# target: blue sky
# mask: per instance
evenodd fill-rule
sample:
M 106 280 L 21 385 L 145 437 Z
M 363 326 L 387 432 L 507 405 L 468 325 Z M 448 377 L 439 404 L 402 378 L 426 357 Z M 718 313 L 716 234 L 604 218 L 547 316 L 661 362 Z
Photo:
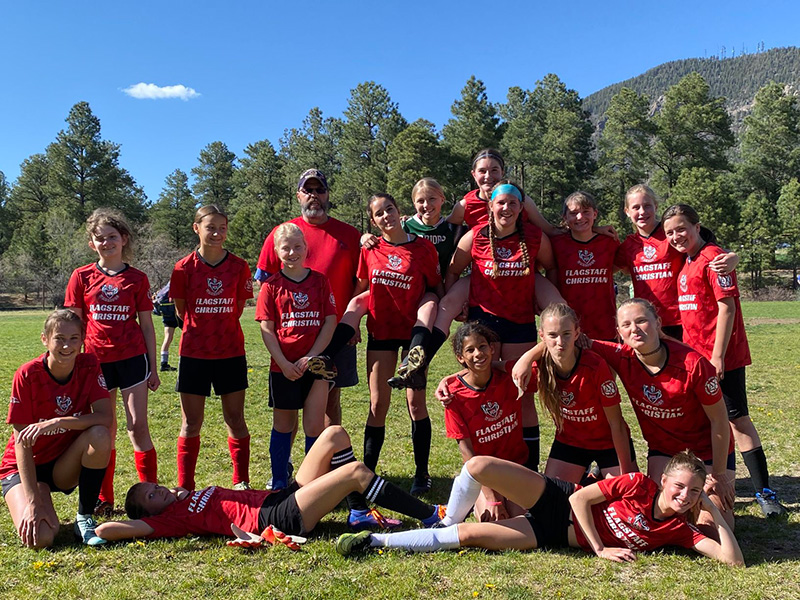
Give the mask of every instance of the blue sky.
M 473 74 L 485 82 L 491 101 L 503 101 L 510 85 L 530 88 L 550 71 L 583 96 L 669 60 L 718 54 L 722 47 L 753 52 L 761 41 L 768 48 L 800 44 L 800 2 L 633 2 L 439 1 L 390 3 L 343 0 L 336 2 L 189 2 L 154 1 L 74 2 L 4 2 L 0 11 L 0 168 L 11 182 L 18 176 L 20 162 L 53 141 L 73 103 L 86 100 L 101 120 L 103 137 L 121 144 L 121 161 L 154 202 L 167 175 L 177 167 L 189 172 L 203 146 L 220 139 L 239 156 L 247 144 L 267 138 L 276 146 L 285 128 L 298 127 L 311 108 L 318 105 L 326 116 L 341 116 L 352 87 L 371 79 L 385 86 L 409 122 L 423 116 L 441 127 L 466 80 Z M 136 99 L 122 91 L 140 83 L 182 87 L 191 98 Z

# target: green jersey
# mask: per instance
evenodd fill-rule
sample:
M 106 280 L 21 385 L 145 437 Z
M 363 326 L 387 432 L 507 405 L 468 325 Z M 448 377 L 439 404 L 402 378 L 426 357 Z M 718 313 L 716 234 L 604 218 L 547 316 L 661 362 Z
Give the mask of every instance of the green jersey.
M 456 246 L 456 234 L 459 227 L 441 218 L 436 225 L 431 226 L 424 224 L 417 214 L 403 222 L 403 228 L 406 232 L 415 234 L 428 240 L 434 244 L 438 253 L 440 266 L 443 280 Z

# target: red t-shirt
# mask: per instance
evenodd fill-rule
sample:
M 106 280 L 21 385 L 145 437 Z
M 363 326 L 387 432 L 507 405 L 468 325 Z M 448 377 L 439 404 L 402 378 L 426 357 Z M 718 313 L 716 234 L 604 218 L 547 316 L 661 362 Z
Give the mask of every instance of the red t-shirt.
M 340 320 L 353 293 L 360 253 L 360 234 L 357 229 L 341 221 L 331 218 L 321 225 L 310 224 L 300 216 L 289 222 L 295 224 L 302 230 L 308 249 L 305 266 L 325 275 L 328 280 L 336 300 L 337 312 L 337 319 Z M 274 250 L 274 228 L 264 242 L 257 266 L 262 271 L 272 274 L 276 273 L 281 269 L 282 265 Z
M 605 414 L 604 407 L 619 405 L 621 401 L 614 377 L 605 361 L 597 354 L 589 350 L 583 350 L 571 374 L 566 379 L 558 378 L 557 383 L 561 396 L 562 429 L 556 433 L 555 439 L 562 443 L 572 446 L 592 450 L 601 450 L 615 448 L 609 424 Z M 538 378 L 538 369 L 535 363 L 533 367 L 534 378 Z
M 54 379 L 46 365 L 47 352 L 37 358 L 21 366 L 14 375 L 7 420 L 8 424 L 27 425 L 59 417 L 70 416 L 77 417 L 91 412 L 91 405 L 98 400 L 110 397 L 97 359 L 94 355 L 82 353 L 77 356 L 74 369 L 68 381 L 60 383 Z M 36 465 L 45 464 L 59 458 L 83 431 L 59 429 L 40 436 L 33 447 L 33 458 Z M 0 479 L 17 472 L 14 434 L 12 433 L 5 450 L 0 467 Z
M 287 277 L 280 271 L 273 275 L 263 284 L 257 300 L 255 319 L 259 321 L 273 321 L 275 325 L 275 332 L 282 351 L 287 360 L 294 362 L 306 355 L 314 344 L 327 316 L 336 314 L 336 303 L 327 279 L 319 273 L 311 269 L 305 278 L 298 282 Z M 269 369 L 277 373 L 281 370 L 272 358 Z
M 528 458 L 528 449 L 523 439 L 520 402 L 517 398 L 517 389 L 510 375 L 498 369 L 493 369 L 491 378 L 486 387 L 482 389 L 473 388 L 460 376 L 450 379 L 447 388 L 453 396 L 453 401 L 445 407 L 445 423 L 447 437 L 458 440 L 470 439 L 475 455 L 492 456 L 524 465 Z M 510 362 L 507 368 L 511 368 L 514 362 Z
M 707 537 L 694 526 L 687 522 L 685 515 L 675 515 L 659 521 L 654 515 L 655 503 L 659 490 L 658 484 L 641 473 L 629 473 L 617 477 L 601 480 L 598 484 L 607 500 L 592 506 L 592 515 L 595 527 L 604 546 L 611 547 L 628 548 L 635 551 L 651 551 L 666 545 L 692 548 Z M 584 533 L 575 520 L 575 530 L 577 541 L 582 548 L 589 552 L 593 551 Z
M 369 309 L 367 329 L 376 340 L 398 339 L 409 339 L 416 319 L 416 312 L 420 300 L 428 288 L 435 288 L 441 281 L 437 250 L 431 242 L 419 236 L 413 236 L 413 240 L 400 244 L 394 245 L 381 238 L 373 249 L 362 248 L 357 278 L 369 280 Z
M 74 270 L 66 287 L 64 307 L 81 309 L 86 328 L 85 351 L 96 355 L 101 363 L 115 362 L 146 353 L 145 340 L 137 319 L 138 312 L 152 312 L 153 306 L 149 293 L 150 284 L 147 277 L 142 271 L 126 265 L 124 269 L 115 275 L 108 275 L 96 262 Z
M 709 360 L 712 356 L 716 334 L 718 311 L 718 301 L 724 298 L 734 298 L 736 312 L 731 336 L 724 358 L 724 365 L 726 372 L 752 364 L 740 303 L 736 274 L 732 272 L 726 275 L 720 275 L 709 269 L 709 263 L 717 256 L 726 252 L 714 244 L 706 244 L 695 257 L 687 258 L 678 278 L 678 302 L 683 330 L 683 342 L 697 350 Z
M 179 348 L 180 356 L 202 359 L 221 359 L 245 355 L 244 337 L 239 320 L 239 303 L 253 297 L 253 285 L 248 263 L 229 252 L 221 262 L 213 266 L 208 264 L 196 250 L 178 262 L 173 271 L 170 282 L 170 296 L 174 299 L 183 299 L 185 303 L 184 325 Z
M 616 336 L 616 301 L 613 276 L 615 256 L 620 244 L 607 235 L 596 235 L 586 243 L 576 240 L 569 234 L 555 236 L 550 239 L 558 271 L 558 287 L 562 296 L 578 315 L 582 332 L 594 339 L 613 340 Z
M 542 230 L 530 223 L 525 223 L 523 227 L 529 262 L 529 274 L 524 276 L 520 235 L 516 231 L 502 238 L 495 238 L 493 255 L 487 226 L 473 228 L 472 261 L 472 270 L 469 294 L 469 306 L 478 306 L 486 312 L 513 322 L 522 324 L 534 322 L 536 305 L 535 296 L 535 262 L 542 239 Z M 496 278 L 492 278 L 493 266 L 496 257 L 498 269 Z
M 659 224 L 649 237 L 635 233 L 628 235 L 617 251 L 615 262 L 616 266 L 629 270 L 633 285 L 634 296 L 646 299 L 654 305 L 665 326 L 680 325 L 681 321 L 677 306 L 677 291 L 676 286 L 677 276 L 683 264 L 684 258 L 682 254 L 671 246 L 665 235 L 662 224 Z
M 260 533 L 258 522 L 259 512 L 265 500 L 273 492 L 262 490 L 251 490 L 239 491 L 213 486 L 191 492 L 187 498 L 171 503 L 164 512 L 154 516 L 143 517 L 142 520 L 155 530 L 148 538 L 179 537 L 190 535 L 215 535 L 232 536 L 230 525 L 234 524 L 244 531 L 256 534 Z
M 649 449 L 658 451 L 671 456 L 687 448 L 704 461 L 712 459 L 711 424 L 702 406 L 722 401 L 722 394 L 713 366 L 696 351 L 684 344 L 668 339 L 662 339 L 668 353 L 667 362 L 659 372 L 652 374 L 642 365 L 631 348 L 624 345 L 594 340 L 592 347 L 618 374 L 629 396 Z M 734 440 L 731 434 L 729 452 L 733 451 Z

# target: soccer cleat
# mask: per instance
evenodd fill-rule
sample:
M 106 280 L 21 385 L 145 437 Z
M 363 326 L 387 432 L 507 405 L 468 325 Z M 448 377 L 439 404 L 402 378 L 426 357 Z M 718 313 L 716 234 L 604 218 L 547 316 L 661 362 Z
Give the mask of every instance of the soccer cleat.
M 239 491 L 243 491 L 250 490 L 252 489 L 248 481 L 241 481 L 239 482 L 238 482 L 233 486 L 233 490 Z
M 410 349 L 406 357 L 407 365 L 407 372 L 409 375 L 426 367 L 426 354 L 423 346 L 416 346 Z
M 427 385 L 427 376 L 425 370 L 419 370 L 415 371 L 409 371 L 404 375 L 397 375 L 387 380 L 388 385 L 394 389 L 404 389 L 408 388 L 414 390 L 424 390 Z
M 160 371 L 163 372 L 171 372 L 176 371 L 178 370 L 167 363 L 161 363 L 160 367 Z
M 787 514 L 787 510 L 778 500 L 777 493 L 768 488 L 764 488 L 762 491 L 755 494 L 756 499 L 765 517 L 770 518 L 780 517 Z
M 432 485 L 432 481 L 430 475 L 418 476 L 415 475 L 412 486 L 410 490 L 410 495 L 418 497 L 428 493 L 431 489 Z
M 76 521 L 74 527 L 74 532 L 77 538 L 84 544 L 91 546 L 97 546 L 105 544 L 108 541 L 96 535 L 95 530 L 98 524 L 92 517 L 91 515 L 84 515 L 78 514 L 76 517 Z
M 113 503 L 98 499 L 93 512 L 94 516 L 110 517 L 114 515 L 115 509 Z
M 393 530 L 400 527 L 402 523 L 399 520 L 383 516 L 377 509 L 371 509 L 366 511 L 351 510 L 348 519 L 348 524 L 353 530 L 358 531 L 369 529 Z
M 332 359 L 327 356 L 322 355 L 309 358 L 307 365 L 308 371 L 319 378 L 327 380 L 332 380 L 338 375 L 338 371 Z
M 371 533 L 368 531 L 363 531 L 356 533 L 346 533 L 341 535 L 337 540 L 335 544 L 335 548 L 338 553 L 343 556 L 347 556 L 355 552 L 361 551 L 369 546 Z
M 421 521 L 423 525 L 427 528 L 437 528 L 442 520 L 445 516 L 447 507 L 446 505 L 434 505 L 434 513 L 429 517 Z

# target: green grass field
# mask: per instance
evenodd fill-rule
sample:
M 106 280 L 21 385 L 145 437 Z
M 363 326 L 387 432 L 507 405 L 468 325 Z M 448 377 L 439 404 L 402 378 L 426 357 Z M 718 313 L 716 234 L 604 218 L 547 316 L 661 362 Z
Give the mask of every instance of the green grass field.
M 753 502 L 753 491 L 741 465 L 737 473 L 737 534 L 749 568 L 732 570 L 691 554 L 670 551 L 641 556 L 635 564 L 617 565 L 577 551 L 490 554 L 479 550 L 422 555 L 393 552 L 374 553 L 346 561 L 334 552 L 332 540 L 346 529 L 344 508 L 320 523 L 313 539 L 299 554 L 280 548 L 250 551 L 228 548 L 221 539 L 191 537 L 172 541 L 121 543 L 97 550 L 80 547 L 70 533 L 78 497 L 54 497 L 63 528 L 54 550 L 34 551 L 21 548 L 6 508 L 0 508 L 0 575 L 4 583 L 0 598 L 146 598 L 158 596 L 186 598 L 434 598 L 715 598 L 800 598 L 800 439 L 797 432 L 800 414 L 800 303 L 749 303 L 744 308 L 754 365 L 748 369 L 748 390 L 752 417 L 765 441 L 773 483 L 792 512 L 788 521 L 767 522 Z M 267 404 L 268 357 L 250 308 L 243 317 L 250 371 L 247 417 L 252 437 L 251 479 L 254 486 L 264 486 L 269 476 L 268 444 L 271 420 Z M 0 396 L 8 398 L 15 368 L 43 351 L 38 336 L 46 314 L 41 311 L 0 313 L 0 328 L 5 338 L 0 350 Z M 174 373 L 167 373 L 159 390 L 150 396 L 150 428 L 159 454 L 160 480 L 174 486 L 176 441 L 181 420 Z M 408 488 L 413 470 L 409 422 L 402 395 L 394 394 L 379 471 L 393 481 Z M 225 430 L 218 401 L 208 401 L 197 478 L 198 485 L 230 485 L 230 469 Z M 435 482 L 430 501 L 446 502 L 451 479 L 462 462 L 454 441 L 445 438 L 442 410 L 436 401 L 429 402 L 434 429 L 431 472 Z M 368 406 L 368 393 L 364 384 L 343 392 L 344 425 L 352 435 L 358 455 Z M 119 505 L 129 485 L 136 481 L 131 445 L 122 431 L 118 437 L 116 492 Z M 456 370 L 456 362 L 445 346 L 431 367 L 431 382 Z M 631 409 L 623 406 L 640 456 L 646 455 Z M 545 456 L 554 435 L 551 423 L 542 426 L 542 451 Z M 301 461 L 302 443 L 295 444 L 294 463 Z M 172 363 L 177 363 L 177 345 L 172 346 Z M 118 406 L 121 424 L 125 416 Z

